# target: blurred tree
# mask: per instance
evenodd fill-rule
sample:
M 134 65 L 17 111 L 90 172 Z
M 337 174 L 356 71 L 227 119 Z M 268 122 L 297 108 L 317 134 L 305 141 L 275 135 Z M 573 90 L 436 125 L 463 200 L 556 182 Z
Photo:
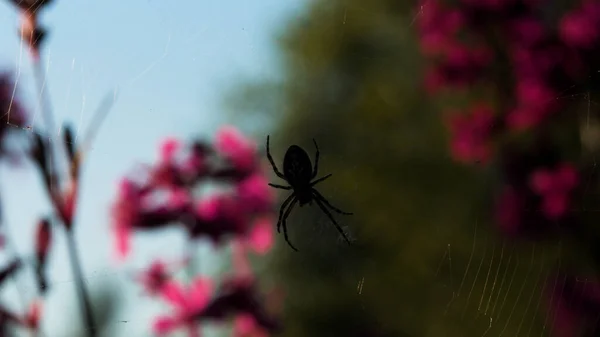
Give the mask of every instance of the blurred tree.
M 297 143 L 314 156 L 313 137 L 317 140 L 321 153 L 319 177 L 332 172 L 334 177 L 316 186 L 333 205 L 356 214 L 352 216 L 334 215 L 356 241 L 348 247 L 317 206 L 294 209 L 288 221 L 291 240 L 300 251 L 296 253 L 286 245 L 282 235 L 277 236 L 278 246 L 265 277 L 274 279 L 285 287 L 284 314 L 285 336 L 490 336 L 545 335 L 553 318 L 545 312 L 545 293 L 552 287 L 552 280 L 546 281 L 547 271 L 555 265 L 558 244 L 532 246 L 504 240 L 497 235 L 489 220 L 490 200 L 484 199 L 492 185 L 490 172 L 479 173 L 453 164 L 448 155 L 446 131 L 440 110 L 423 94 L 421 61 L 412 27 L 419 12 L 408 2 L 392 0 L 330 0 L 310 2 L 306 13 L 291 23 L 279 40 L 283 56 L 283 75 L 281 80 L 246 83 L 236 88 L 226 102 L 240 125 L 270 118 L 272 153 L 279 168 L 288 145 Z M 281 183 L 274 175 L 272 182 Z

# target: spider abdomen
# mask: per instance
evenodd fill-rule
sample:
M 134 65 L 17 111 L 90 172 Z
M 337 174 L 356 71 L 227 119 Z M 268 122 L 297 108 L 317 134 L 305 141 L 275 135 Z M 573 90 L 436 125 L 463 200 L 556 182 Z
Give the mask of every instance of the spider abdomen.
M 312 169 L 312 164 L 308 155 L 303 149 L 296 145 L 293 145 L 288 148 L 284 157 L 283 168 L 283 174 L 290 185 L 296 190 L 300 186 L 308 186 L 312 177 L 313 167 Z

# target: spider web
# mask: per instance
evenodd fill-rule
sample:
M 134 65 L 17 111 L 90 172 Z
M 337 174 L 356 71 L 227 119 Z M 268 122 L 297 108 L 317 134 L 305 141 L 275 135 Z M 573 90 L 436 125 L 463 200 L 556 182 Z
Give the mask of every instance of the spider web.
M 466 326 L 472 336 L 546 336 L 556 320 L 556 313 L 545 309 L 548 290 L 555 290 L 558 279 L 549 278 L 551 271 L 564 268 L 564 249 L 561 241 L 525 246 L 495 237 L 487 228 L 492 225 L 479 220 L 472 225 L 472 235 L 467 242 L 460 237 L 448 235 L 444 246 L 440 247 L 440 257 L 436 264 L 430 266 L 438 285 L 432 291 L 445 300 L 435 314 L 444 317 L 443 326 L 431 326 L 430 336 L 452 335 L 452 331 Z M 76 140 L 82 135 L 84 121 L 92 115 L 97 102 L 90 103 L 88 93 L 98 90 L 94 85 L 99 72 L 94 72 L 84 60 L 73 58 L 65 72 L 69 78 L 69 84 L 62 101 L 60 96 L 53 97 L 55 106 L 76 120 Z M 139 84 L 145 76 L 160 67 L 161 62 L 171 54 L 173 37 L 185 33 L 184 44 L 195 42 L 205 33 L 204 29 L 188 32 L 183 29 L 171 29 L 167 39 L 161 43 L 164 47 L 151 62 L 143 65 L 130 77 L 123 81 L 122 91 Z M 597 133 L 598 102 L 591 100 L 589 91 L 561 94 L 557 99 L 580 102 L 586 109 L 586 122 L 583 130 L 584 136 L 592 140 Z M 85 281 L 92 283 L 118 279 L 130 282 L 127 273 L 108 268 L 88 271 Z M 50 287 L 65 288 L 50 299 L 56 300 L 72 291 L 73 280 L 66 274 L 64 278 L 51 281 Z M 23 69 L 28 61 L 22 43 L 17 56 L 16 86 L 20 85 Z M 121 319 L 115 320 L 114 325 L 132 324 L 148 325 L 143 317 L 124 315 Z M 314 228 L 316 235 L 336 232 L 328 226 L 326 217 L 320 217 Z M 41 113 L 39 104 L 33 114 L 33 125 L 26 127 L 26 131 L 32 132 L 37 130 Z M 30 294 L 35 293 L 33 284 L 26 285 L 15 283 L 20 288 L 16 293 L 31 298 Z M 44 74 L 52 65 L 52 46 L 50 43 L 44 61 Z M 357 293 L 360 294 L 369 287 L 369 280 L 362 277 L 357 282 Z M 577 290 L 583 291 L 588 283 L 587 278 L 577 279 Z M 81 87 L 81 97 L 73 98 L 72 84 Z M 346 225 L 340 223 L 352 242 L 354 238 Z M 116 98 L 117 89 L 110 89 L 107 97 Z M 25 299 L 17 299 L 19 309 L 24 309 Z M 60 140 L 60 129 L 56 129 L 52 139 Z M 44 84 L 36 94 L 39 100 L 43 90 L 47 90 Z M 69 108 L 74 98 L 79 108 Z M 338 244 L 344 245 L 343 239 L 338 235 Z M 596 171 L 596 159 L 594 154 L 593 171 Z M 168 248 L 166 244 L 156 250 L 164 250 Z M 66 116 L 56 116 L 60 122 Z M 117 296 L 126 296 L 124 290 Z M 11 226 L 4 226 L 4 230 L 9 230 Z M 571 92 L 573 88 L 568 88 L 565 92 Z M 45 336 L 51 336 L 51 332 L 46 332 Z M 342 20 L 347 20 L 346 12 Z M 92 146 L 89 151 L 97 151 Z M 423 7 L 415 16 L 422 12 Z

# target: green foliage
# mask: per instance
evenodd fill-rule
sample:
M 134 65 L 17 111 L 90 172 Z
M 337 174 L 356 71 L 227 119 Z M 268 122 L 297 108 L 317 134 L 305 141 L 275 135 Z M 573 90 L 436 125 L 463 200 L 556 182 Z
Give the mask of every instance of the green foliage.
M 349 248 L 317 206 L 294 209 L 288 221 L 291 240 L 301 252 L 294 253 L 279 234 L 268 273 L 285 287 L 284 336 L 492 336 L 543 335 L 548 332 L 552 318 L 546 318 L 544 294 L 551 290 L 552 279 L 545 282 L 551 267 L 556 267 L 557 244 L 531 246 L 500 238 L 493 229 L 490 218 L 491 173 L 458 166 L 448 159 L 447 138 L 440 109 L 421 90 L 422 60 L 418 52 L 413 27 L 416 12 L 408 2 L 392 0 L 330 0 L 313 2 L 301 18 L 291 23 L 279 40 L 285 67 L 284 80 L 280 83 L 268 82 L 248 83 L 239 88 L 239 100 L 228 103 L 249 119 L 258 111 L 274 118 L 275 128 L 271 132 L 271 150 L 279 166 L 288 145 L 297 144 L 313 154 L 312 138 L 317 139 L 321 152 L 319 177 L 332 172 L 334 177 L 316 186 L 333 205 L 356 214 L 352 216 L 335 215 L 357 241 Z

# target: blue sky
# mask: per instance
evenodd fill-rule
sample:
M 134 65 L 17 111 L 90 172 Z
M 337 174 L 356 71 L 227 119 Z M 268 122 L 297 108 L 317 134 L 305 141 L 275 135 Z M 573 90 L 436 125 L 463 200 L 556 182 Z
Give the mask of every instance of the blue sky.
M 69 120 L 82 134 L 93 112 L 105 95 L 118 90 L 118 98 L 95 141 L 84 168 L 82 197 L 78 215 L 76 233 L 89 286 L 108 279 L 120 287 L 119 292 L 127 304 L 117 316 L 128 323 L 115 322 L 113 336 L 148 336 L 148 321 L 161 307 L 137 296 L 139 290 L 126 280 L 125 271 L 141 266 L 156 256 L 176 256 L 182 251 L 181 236 L 174 232 L 155 237 L 149 235 L 137 237 L 134 243 L 135 254 L 125 266 L 115 266 L 111 259 L 108 213 L 109 202 L 114 195 L 116 179 L 129 172 L 136 162 L 154 160 L 159 140 L 168 135 L 188 136 L 195 134 L 211 135 L 222 122 L 219 113 L 224 90 L 236 82 L 236 78 L 275 76 L 277 72 L 277 53 L 273 37 L 291 17 L 299 12 L 304 1 L 186 0 L 174 1 L 156 0 L 58 1 L 39 18 L 50 30 L 43 58 L 47 68 L 47 82 L 56 120 Z M 1 189 L 6 221 L 21 253 L 29 254 L 32 245 L 34 224 L 49 208 L 37 173 L 27 166 L 20 170 L 2 168 Z M 47 336 L 61 336 L 75 329 L 68 328 L 79 321 L 79 317 L 63 317 L 78 309 L 62 233 L 55 231 L 55 242 L 49 267 L 52 289 L 46 305 L 46 317 L 43 328 Z M 35 105 L 35 88 L 30 62 L 25 52 L 19 62 L 20 44 L 16 34 L 17 24 L 16 12 L 3 0 L 0 7 L 0 67 L 15 70 L 20 69 L 19 87 L 34 116 L 34 129 L 41 121 L 41 116 Z M 12 308 L 21 309 L 12 284 L 1 290 Z M 21 287 L 29 299 L 35 294 L 34 284 L 24 275 Z

